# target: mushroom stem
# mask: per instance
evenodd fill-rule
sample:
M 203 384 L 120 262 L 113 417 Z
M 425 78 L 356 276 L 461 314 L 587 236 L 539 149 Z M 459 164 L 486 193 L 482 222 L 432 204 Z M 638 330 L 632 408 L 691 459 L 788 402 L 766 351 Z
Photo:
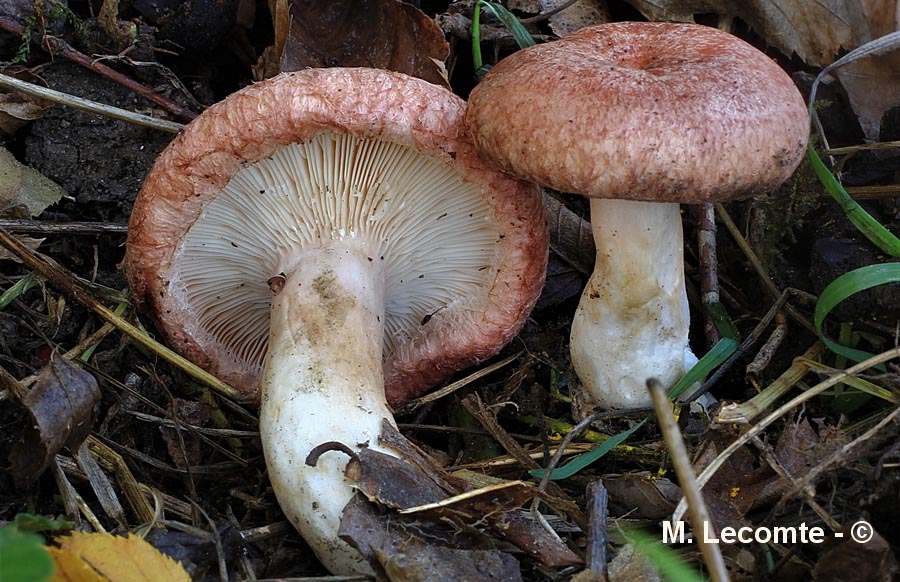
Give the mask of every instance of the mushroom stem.
M 595 270 L 584 291 L 573 321 L 570 346 L 573 366 L 584 387 L 585 404 L 608 409 L 650 406 L 650 401 L 645 385 L 647 378 L 654 377 L 669 389 L 697 360 L 688 347 L 689 309 L 684 282 L 682 225 L 679 204 L 613 200 L 591 198 L 591 217 L 596 249 Z
M 306 253 L 284 271 L 284 286 L 272 287 L 276 294 L 272 302 L 268 352 L 263 373 L 260 417 L 261 439 L 272 486 L 282 510 L 307 541 L 321 562 L 334 574 L 367 573 L 372 572 L 359 553 L 337 537 L 341 514 L 354 493 L 343 477 L 348 455 L 326 452 L 313 467 L 304 462 L 310 450 L 327 441 L 342 441 L 357 450 L 365 446 L 393 455 L 377 443 L 383 417 L 394 421 L 385 400 L 382 361 L 384 307 L 383 278 L 380 262 L 371 260 L 360 244 L 348 240 Z

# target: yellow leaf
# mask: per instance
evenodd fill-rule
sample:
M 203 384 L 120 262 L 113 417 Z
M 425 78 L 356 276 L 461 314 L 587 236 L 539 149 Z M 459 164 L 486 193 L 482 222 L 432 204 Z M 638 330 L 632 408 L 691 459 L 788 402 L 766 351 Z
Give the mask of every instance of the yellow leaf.
M 56 572 L 51 582 L 190 582 L 190 577 L 179 564 L 161 553 L 141 538 L 131 535 L 127 537 L 114 536 L 109 534 L 74 532 L 68 536 L 57 538 L 58 548 L 50 546 L 49 550 L 56 563 Z

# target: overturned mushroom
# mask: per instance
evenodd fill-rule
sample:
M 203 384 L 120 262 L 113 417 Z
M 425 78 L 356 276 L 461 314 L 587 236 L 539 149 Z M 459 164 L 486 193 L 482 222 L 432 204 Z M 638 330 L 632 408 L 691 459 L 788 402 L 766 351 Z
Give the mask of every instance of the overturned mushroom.
M 768 57 L 740 39 L 714 28 L 688 24 L 619 22 L 587 28 L 557 41 L 524 49 L 499 62 L 470 95 L 467 124 L 480 151 L 510 173 L 556 189 L 590 197 L 597 261 L 573 321 L 571 347 L 572 363 L 586 391 L 586 403 L 606 408 L 623 408 L 650 404 L 644 380 L 654 376 L 669 388 L 697 361 L 688 346 L 689 312 L 685 290 L 679 203 L 721 201 L 764 193 L 788 179 L 802 158 L 809 130 L 805 105 L 789 76 Z
M 390 406 L 414 396 L 456 370 L 496 353 L 522 326 L 542 287 L 548 242 L 539 195 L 534 187 L 506 177 L 479 158 L 463 126 L 464 103 L 449 91 L 405 75 L 376 70 L 334 68 L 289 73 L 243 89 L 202 114 L 163 152 L 145 181 L 131 219 L 125 264 L 134 294 L 173 345 L 196 362 L 252 395 L 259 386 L 261 435 L 270 478 L 282 509 L 332 573 L 367 571 L 359 555 L 336 536 L 341 513 L 353 493 L 343 476 L 345 455 L 324 455 L 313 468 L 303 463 L 310 451 L 323 442 L 334 441 L 391 452 L 377 443 L 382 418 L 391 418 Z

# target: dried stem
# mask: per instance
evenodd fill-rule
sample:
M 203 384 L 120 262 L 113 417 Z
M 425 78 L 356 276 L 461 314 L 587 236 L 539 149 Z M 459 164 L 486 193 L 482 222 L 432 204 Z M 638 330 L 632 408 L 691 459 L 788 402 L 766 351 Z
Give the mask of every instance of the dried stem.
M 183 128 L 182 124 L 156 118 L 89 100 L 23 81 L 7 75 L 0 73 L 0 87 L 27 94 L 70 107 L 139 125 L 173 133 L 177 133 Z
M 139 83 L 117 71 L 76 50 L 63 40 L 47 35 L 42 36 L 36 33 L 32 35 L 31 41 L 52 54 L 58 54 L 119 84 L 139 95 L 155 103 L 184 121 L 191 121 L 197 114 L 177 104 L 157 93 L 152 89 Z M 25 31 L 24 27 L 16 22 L 5 17 L 0 17 L 0 29 L 21 36 Z
M 705 532 L 711 518 L 703 498 L 676 420 L 672 411 L 672 405 L 666 394 L 665 389 L 657 379 L 649 378 L 647 382 L 661 431 L 667 448 L 671 456 L 671 460 L 687 503 L 689 519 L 700 545 L 700 550 L 708 571 L 713 582 L 724 582 L 730 579 L 718 544 L 709 542 L 700 532 Z
M 702 304 L 705 308 L 720 302 L 717 267 L 717 257 L 715 211 L 713 204 L 707 203 L 699 207 L 698 249 L 700 263 Z M 719 335 L 712 317 L 708 309 L 703 310 L 704 331 L 708 349 L 713 347 L 719 340 Z

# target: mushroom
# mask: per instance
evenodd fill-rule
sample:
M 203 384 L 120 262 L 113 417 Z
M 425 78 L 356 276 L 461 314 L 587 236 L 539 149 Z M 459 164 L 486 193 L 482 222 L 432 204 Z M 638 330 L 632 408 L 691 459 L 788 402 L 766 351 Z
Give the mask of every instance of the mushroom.
M 803 157 L 809 125 L 804 102 L 788 75 L 768 57 L 745 42 L 718 29 L 693 24 L 620 22 L 585 28 L 560 40 L 519 51 L 497 63 L 470 95 L 466 122 L 480 151 L 507 172 L 557 190 L 589 196 L 596 249 L 595 270 L 584 291 L 573 321 L 570 350 L 573 366 L 585 389 L 585 404 L 612 409 L 650 405 L 644 380 L 653 376 L 670 388 L 697 360 L 688 347 L 689 308 L 685 290 L 680 204 L 722 201 L 760 194 L 774 189 L 791 175 Z
M 447 90 L 412 77 L 380 70 L 329 68 L 285 74 L 238 91 L 199 116 L 164 150 L 145 180 L 130 221 L 125 264 L 133 294 L 172 345 L 188 357 L 249 394 L 261 393 L 260 431 L 269 477 L 281 508 L 329 570 L 337 574 L 369 571 L 359 554 L 337 536 L 341 513 L 354 491 L 344 478 L 345 455 L 326 454 L 312 468 L 303 462 L 314 447 L 330 440 L 393 454 L 377 442 L 382 419 L 393 421 L 390 406 L 401 403 L 465 366 L 491 356 L 519 331 L 540 293 L 548 254 L 545 220 L 537 187 L 499 172 L 478 155 L 464 127 L 464 102 Z

